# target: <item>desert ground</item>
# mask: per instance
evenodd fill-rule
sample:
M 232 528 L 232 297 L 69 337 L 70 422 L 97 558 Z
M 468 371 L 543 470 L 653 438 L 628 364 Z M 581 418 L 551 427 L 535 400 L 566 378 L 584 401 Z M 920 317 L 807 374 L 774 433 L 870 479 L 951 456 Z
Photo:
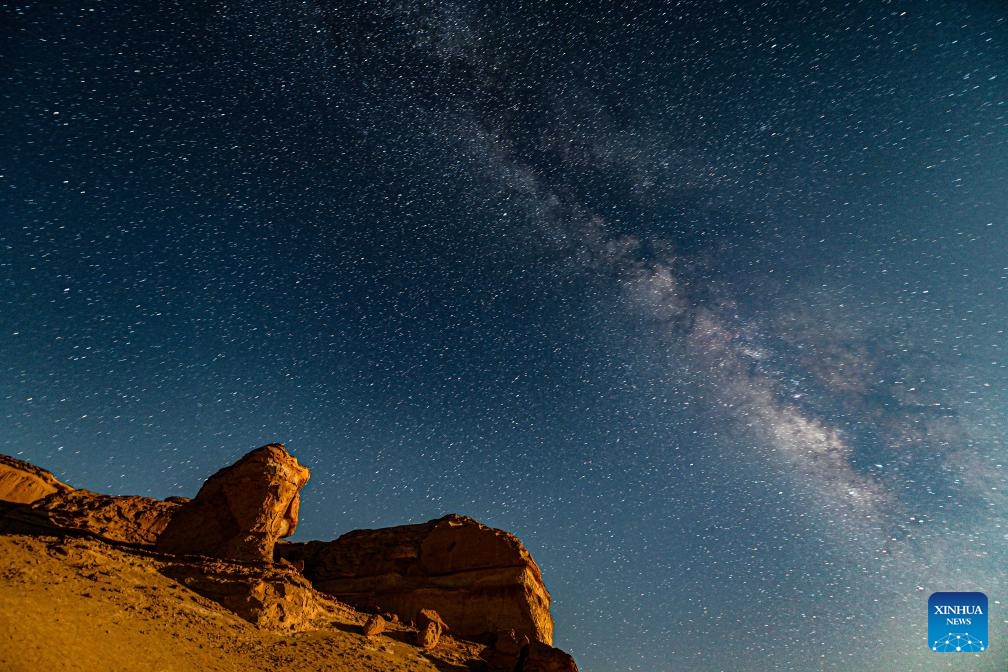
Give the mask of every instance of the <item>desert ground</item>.
M 2 534 L 0 540 L 0 669 L 6 672 L 35 672 L 69 670 L 169 672 L 260 671 L 292 670 L 305 671 L 459 672 L 479 668 L 480 645 L 443 636 L 435 649 L 428 652 L 413 644 L 414 630 L 392 623 L 382 635 L 365 638 L 360 629 L 368 615 L 320 595 L 323 610 L 312 622 L 313 630 L 285 633 L 260 629 L 213 601 L 194 592 L 162 573 L 171 562 L 149 551 L 122 548 L 91 538 Z

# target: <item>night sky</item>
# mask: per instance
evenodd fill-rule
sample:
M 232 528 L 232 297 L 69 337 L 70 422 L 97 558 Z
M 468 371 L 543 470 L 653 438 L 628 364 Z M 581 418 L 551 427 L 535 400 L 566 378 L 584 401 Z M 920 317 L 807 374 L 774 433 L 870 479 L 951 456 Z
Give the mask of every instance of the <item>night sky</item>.
M 310 469 L 296 539 L 329 539 L 352 529 L 425 521 L 454 511 L 515 533 L 537 558 L 554 599 L 556 642 L 588 671 L 1004 670 L 1008 656 L 1008 38 L 1008 7 L 999 1 L 915 2 L 802 0 L 761 2 L 531 3 L 234 0 L 185 3 L 4 3 L 0 20 L 0 451 L 44 466 L 75 486 L 116 494 L 193 495 L 208 475 L 259 445 L 280 440 Z M 981 654 L 934 654 L 927 649 L 927 599 L 931 592 L 984 591 L 990 599 L 991 650 Z

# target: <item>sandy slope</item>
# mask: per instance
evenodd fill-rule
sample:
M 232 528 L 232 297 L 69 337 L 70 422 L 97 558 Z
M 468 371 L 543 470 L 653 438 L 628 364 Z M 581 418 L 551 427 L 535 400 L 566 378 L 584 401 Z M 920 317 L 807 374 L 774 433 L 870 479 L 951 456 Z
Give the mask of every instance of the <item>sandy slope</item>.
M 412 646 L 412 632 L 401 626 L 370 640 L 359 633 L 365 615 L 335 601 L 325 599 L 326 613 L 315 621 L 315 631 L 286 634 L 263 631 L 158 572 L 165 565 L 156 555 L 115 547 L 94 539 L 12 535 L 0 535 L 0 672 L 42 672 L 66 670 L 178 672 L 187 671 L 304 671 L 460 672 L 471 669 L 482 647 L 446 637 L 432 653 Z

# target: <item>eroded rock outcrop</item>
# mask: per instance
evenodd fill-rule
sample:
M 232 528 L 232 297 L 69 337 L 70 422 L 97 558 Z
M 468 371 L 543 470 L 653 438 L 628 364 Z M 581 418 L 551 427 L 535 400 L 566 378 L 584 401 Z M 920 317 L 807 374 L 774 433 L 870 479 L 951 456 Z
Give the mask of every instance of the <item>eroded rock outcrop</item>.
M 540 642 L 531 642 L 524 636 L 518 636 L 513 631 L 497 633 L 496 641 L 483 652 L 482 659 L 488 672 L 579 672 L 576 662 L 570 655 L 561 650 Z
M 527 550 L 514 535 L 482 525 L 469 517 L 451 515 L 423 524 L 351 532 L 331 542 L 310 542 L 306 544 L 284 544 L 277 547 L 278 556 L 297 562 L 304 562 L 304 573 L 318 589 L 349 603 L 367 607 L 375 605 L 398 614 L 402 619 L 411 619 L 419 610 L 429 608 L 437 611 L 452 633 L 465 637 L 479 637 L 488 633 L 512 630 L 535 641 L 551 644 L 553 632 L 549 593 L 543 584 L 540 570 Z
M 301 631 L 313 629 L 313 619 L 326 612 L 321 597 L 305 578 L 289 568 L 265 565 L 250 566 L 216 561 L 199 563 L 179 563 L 162 568 L 161 573 L 177 581 L 193 591 L 215 602 L 262 629 L 277 631 Z
M 485 526 L 465 516 L 451 515 L 422 524 L 351 532 L 333 541 L 278 545 L 276 540 L 293 533 L 297 524 L 300 491 L 310 474 L 282 445 L 273 444 L 257 449 L 209 478 L 193 500 L 104 495 L 69 487 L 42 468 L 0 455 L 0 533 L 89 537 L 120 543 L 119 548 L 153 546 L 160 551 L 190 557 L 161 559 L 159 572 L 266 630 L 299 631 L 317 628 L 336 604 L 329 595 L 380 614 L 365 622 L 360 632 L 373 638 L 390 627 L 402 632 L 397 620 L 416 623 L 416 644 L 431 653 L 459 645 L 447 633 L 489 644 L 477 650 L 479 668 L 494 672 L 578 672 L 572 657 L 552 645 L 553 621 L 549 611 L 550 597 L 534 559 L 514 535 Z M 138 548 L 145 557 L 160 557 Z
M 153 545 L 181 506 L 178 502 L 160 500 L 139 496 L 111 496 L 80 489 L 55 493 L 36 502 L 31 507 L 34 513 L 44 515 L 53 526 L 60 528 L 88 532 L 110 541 L 132 544 Z
M 58 492 L 64 492 L 73 491 L 72 487 L 57 480 L 52 473 L 33 464 L 7 455 L 0 454 L 0 500 L 24 504 L 30 504 L 48 495 Z
M 177 554 L 195 554 L 242 561 L 272 562 L 274 545 L 278 539 L 294 533 L 297 524 L 300 490 L 309 479 L 309 470 L 303 466 L 280 444 L 270 444 L 250 452 L 234 464 L 217 472 L 206 481 L 194 499 L 178 510 L 158 540 L 158 551 Z
M 35 465 L 4 455 L 0 455 L 0 499 L 6 503 L 0 514 L 0 530 L 16 532 L 64 534 L 73 532 L 94 535 L 109 541 L 150 546 L 165 528 L 175 510 L 180 506 L 176 503 L 138 496 L 112 496 L 74 488 L 61 482 L 50 472 Z

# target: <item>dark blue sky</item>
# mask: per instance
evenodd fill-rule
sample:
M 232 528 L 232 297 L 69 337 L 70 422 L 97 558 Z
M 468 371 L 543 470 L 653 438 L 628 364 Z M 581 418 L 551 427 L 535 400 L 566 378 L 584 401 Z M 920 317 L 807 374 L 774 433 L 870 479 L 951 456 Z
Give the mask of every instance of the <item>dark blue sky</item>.
M 1008 12 L 999 2 L 707 2 L 483 7 L 481 3 L 308 2 L 165 3 L 141 8 L 118 2 L 13 4 L 0 13 L 0 450 L 38 463 L 74 485 L 117 494 L 192 495 L 209 474 L 256 446 L 279 439 L 311 469 L 297 538 L 329 538 L 351 529 L 414 522 L 457 511 L 518 534 L 540 563 L 553 596 L 558 640 L 588 670 L 1002 670 L 1005 663 L 1008 421 L 1008 194 Z M 983 590 L 991 600 L 991 650 L 968 658 L 926 649 L 927 595 L 948 590 Z

